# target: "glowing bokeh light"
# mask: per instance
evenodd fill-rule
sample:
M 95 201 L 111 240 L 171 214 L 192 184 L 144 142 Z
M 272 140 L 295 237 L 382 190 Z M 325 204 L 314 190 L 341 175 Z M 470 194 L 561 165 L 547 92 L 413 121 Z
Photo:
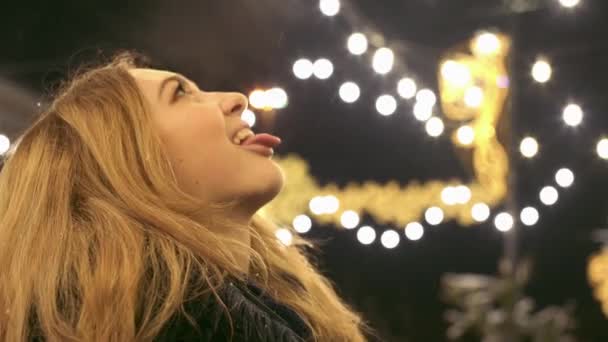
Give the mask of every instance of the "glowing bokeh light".
M 405 228 L 405 234 L 407 238 L 413 241 L 416 241 L 421 239 L 424 233 L 424 229 L 422 225 L 420 223 L 416 222 L 412 222 L 412 223 L 407 224 Z
M 426 123 L 425 128 L 428 135 L 432 137 L 437 137 L 441 135 L 443 133 L 444 129 L 444 124 L 442 120 L 440 118 L 436 117 L 431 117 Z
M 351 103 L 357 101 L 360 95 L 360 89 L 356 83 L 352 82 L 344 82 L 339 89 L 339 95 L 344 102 Z
M 366 36 L 361 33 L 353 33 L 348 39 L 347 43 L 347 47 L 350 53 L 354 54 L 355 55 L 360 55 L 366 52 L 368 47 L 368 42 Z

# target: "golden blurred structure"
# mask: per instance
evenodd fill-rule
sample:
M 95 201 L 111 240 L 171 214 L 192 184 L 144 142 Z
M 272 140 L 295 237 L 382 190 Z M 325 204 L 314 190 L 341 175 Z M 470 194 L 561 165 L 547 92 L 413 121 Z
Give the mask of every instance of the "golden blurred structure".
M 603 250 L 591 256 L 588 262 L 587 273 L 590 285 L 593 289 L 594 297 L 601 302 L 603 314 L 608 317 L 608 248 L 604 248 Z
M 261 214 L 277 222 L 289 225 L 296 216 L 310 211 L 309 203 L 315 196 L 332 195 L 339 200 L 339 210 L 312 216 L 319 223 L 341 227 L 340 222 L 342 211 L 349 210 L 357 212 L 360 216 L 365 212 L 372 216 L 378 224 L 393 224 L 402 227 L 411 222 L 420 220 L 427 208 L 437 206 L 444 211 L 444 220 L 454 219 L 463 226 L 471 225 L 474 221 L 471 214 L 471 209 L 475 203 L 483 202 L 491 207 L 498 205 L 506 197 L 509 166 L 507 154 L 496 136 L 496 127 L 504 110 L 509 88 L 506 61 L 510 46 L 510 39 L 502 34 L 481 33 L 464 45 L 447 52 L 440 63 L 439 77 L 440 103 L 447 120 L 456 126 L 469 125 L 473 130 L 473 141 L 462 145 L 455 139 L 455 148 L 471 154 L 472 166 L 475 178 L 471 184 L 465 184 L 457 179 L 446 181 L 430 181 L 423 184 L 417 181 L 402 186 L 397 179 L 384 184 L 366 180 L 363 184 L 349 183 L 342 189 L 334 183 L 322 186 L 311 176 L 307 162 L 295 154 L 273 158 L 283 170 L 286 182 L 283 191 L 272 201 L 262 209 Z M 448 186 L 467 185 L 471 197 L 460 203 L 448 205 L 442 199 L 442 194 Z

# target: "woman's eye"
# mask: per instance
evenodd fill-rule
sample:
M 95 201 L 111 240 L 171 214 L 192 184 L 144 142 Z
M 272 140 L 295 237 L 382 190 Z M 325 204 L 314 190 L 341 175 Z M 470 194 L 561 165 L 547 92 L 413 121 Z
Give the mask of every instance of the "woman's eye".
M 188 92 L 183 82 L 179 81 L 177 86 L 175 90 L 174 97 L 177 98 L 188 94 Z

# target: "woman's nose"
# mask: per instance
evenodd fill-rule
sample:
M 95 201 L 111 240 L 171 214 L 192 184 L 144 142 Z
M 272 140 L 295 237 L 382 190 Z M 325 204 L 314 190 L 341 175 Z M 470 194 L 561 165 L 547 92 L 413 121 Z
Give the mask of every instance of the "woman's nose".
M 227 115 L 236 115 L 240 116 L 248 107 L 248 100 L 246 96 L 240 93 L 225 93 L 221 105 L 223 112 Z

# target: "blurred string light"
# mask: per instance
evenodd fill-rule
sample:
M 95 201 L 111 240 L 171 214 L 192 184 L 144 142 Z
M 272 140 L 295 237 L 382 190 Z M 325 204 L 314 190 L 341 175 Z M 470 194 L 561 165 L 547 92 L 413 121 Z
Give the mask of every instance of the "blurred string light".
M 310 78 L 313 74 L 313 64 L 310 60 L 303 58 L 296 61 L 293 66 L 293 72 L 296 77 L 300 79 L 306 79 Z
M 535 156 L 538 152 L 539 148 L 538 142 L 534 138 L 530 137 L 526 137 L 521 141 L 520 146 L 520 151 L 523 156 L 527 158 L 531 158 Z
M 275 231 L 275 235 L 280 242 L 284 245 L 287 246 L 291 245 L 293 237 L 291 232 L 288 229 L 284 228 L 280 228 Z
M 440 118 L 436 117 L 431 117 L 426 123 L 425 128 L 428 135 L 432 137 L 437 137 L 441 135 L 443 133 L 444 129 L 444 124 L 442 120 Z
M 506 232 L 512 229 L 514 225 L 514 220 L 512 215 L 508 213 L 504 212 L 497 214 L 494 220 L 495 228 L 502 232 Z
M 276 87 L 270 89 L 265 92 L 266 94 L 267 105 L 272 108 L 277 109 L 285 108 L 288 103 L 288 98 L 286 92 L 281 88 Z
M 548 61 L 542 59 L 538 59 L 534 64 L 532 68 L 532 75 L 535 80 L 540 83 L 545 83 L 549 81 L 552 75 L 552 69 Z
M 249 96 L 249 103 L 252 107 L 260 109 L 268 110 L 285 108 L 288 103 L 288 98 L 286 92 L 281 88 L 276 87 L 266 90 L 257 89 L 251 92 Z
M 2 134 L 0 134 L 0 155 L 4 155 L 10 148 L 10 139 L 6 136 Z
M 425 105 L 431 107 L 435 105 L 437 100 L 435 93 L 432 90 L 428 89 L 422 89 L 417 92 L 416 97 L 416 101 Z
M 570 126 L 574 127 L 580 125 L 583 119 L 583 112 L 580 106 L 576 104 L 569 104 L 564 108 L 562 116 L 565 123 Z
M 559 2 L 562 6 L 567 8 L 571 8 L 575 7 L 580 4 L 580 0 L 559 0 Z
M 392 50 L 388 48 L 384 47 L 377 50 L 374 55 L 372 65 L 373 69 L 379 74 L 386 74 L 391 71 L 394 63 L 394 54 Z
M 452 60 L 448 60 L 442 64 L 441 69 L 441 74 L 443 78 L 452 84 L 457 87 L 463 87 L 471 82 L 472 77 L 470 71 L 466 65 L 457 62 Z
M 385 116 L 392 115 L 395 111 L 397 107 L 397 103 L 395 99 L 392 95 L 388 95 L 387 94 L 379 96 L 376 102 L 376 108 L 379 113 Z
M 470 188 L 465 185 L 459 185 L 457 186 L 448 186 L 443 189 L 441 193 L 441 198 L 444 203 L 449 206 L 459 204 L 464 204 L 468 203 L 472 196 Z
M 608 138 L 602 138 L 598 143 L 596 149 L 598 156 L 603 159 L 608 160 Z
M 422 237 L 424 233 L 424 229 L 422 225 L 420 223 L 416 222 L 410 222 L 412 223 L 407 224 L 405 228 L 405 234 L 408 239 L 414 241 L 420 240 Z
M 489 56 L 498 54 L 501 50 L 501 43 L 498 37 L 494 33 L 488 32 L 483 32 L 475 36 L 477 37 L 473 40 L 472 49 L 473 53 L 484 56 Z
M 244 110 L 241 116 L 241 119 L 246 122 L 251 127 L 253 127 L 255 125 L 256 121 L 256 117 L 254 113 L 251 110 L 247 109 L 245 110 Z
M 376 233 L 375 231 L 372 227 L 368 226 L 362 226 L 357 232 L 357 238 L 360 243 L 366 245 L 368 245 L 374 242 L 376 238 Z
M 539 214 L 538 210 L 533 207 L 527 207 L 523 209 L 522 210 L 520 214 L 520 219 L 523 224 L 527 226 L 532 226 L 536 224 L 538 222 L 539 218 Z
M 347 47 L 350 52 L 351 53 L 355 55 L 360 55 L 366 52 L 368 48 L 368 42 L 366 36 L 361 33 L 356 32 L 358 33 L 354 33 L 348 38 L 347 43 Z
M 358 99 L 360 95 L 360 89 L 356 83 L 350 81 L 342 84 L 339 89 L 339 95 L 344 102 L 348 103 L 352 103 L 358 100 Z
M 460 145 L 467 146 L 471 145 L 473 142 L 475 137 L 475 133 L 473 129 L 470 125 L 464 125 L 459 128 L 456 132 L 457 141 Z
M 444 204 L 449 205 L 455 205 L 457 202 L 457 197 L 456 188 L 452 186 L 447 186 L 442 190 L 441 194 L 441 198 Z
M 299 233 L 307 233 L 312 227 L 312 220 L 306 215 L 301 214 L 295 217 L 292 223 L 292 227 L 293 226 L 295 231 Z
M 385 248 L 390 249 L 395 248 L 399 243 L 400 239 L 399 235 L 396 231 L 392 230 L 387 230 L 382 233 L 382 234 L 380 239 L 381 243 Z
M 433 107 L 420 102 L 416 102 L 413 108 L 413 113 L 415 118 L 420 121 L 426 121 L 430 119 L 432 117 L 433 113 Z
M 339 208 L 339 202 L 337 198 L 331 194 L 327 196 L 315 196 L 309 203 L 309 207 L 312 213 L 316 215 L 327 214 L 331 214 L 336 212 Z
M 558 201 L 559 195 L 559 194 L 556 188 L 552 186 L 547 186 L 543 188 L 542 188 L 539 194 L 539 197 L 541 201 L 544 205 L 549 206 L 553 205 Z
M 464 102 L 468 107 L 475 108 L 480 107 L 483 101 L 484 96 L 483 95 L 483 91 L 480 87 L 476 86 L 473 86 L 468 88 L 465 92 L 464 98 Z
M 472 217 L 475 221 L 480 223 L 485 221 L 489 218 L 490 214 L 490 209 L 488 205 L 484 203 L 477 203 L 472 206 L 471 213 Z
M 455 188 L 456 199 L 456 203 L 460 204 L 464 204 L 468 203 L 471 198 L 472 194 L 470 189 L 468 186 L 464 185 L 460 185 Z
M 567 188 L 571 186 L 573 184 L 574 180 L 574 174 L 570 169 L 566 168 L 562 168 L 556 172 L 555 177 L 556 182 L 559 186 L 563 188 Z
M 319 79 L 324 80 L 329 78 L 333 73 L 334 67 L 333 69 L 333 64 L 328 59 L 324 58 L 320 58 L 313 63 L 313 74 Z
M 320 0 L 320 6 L 319 6 L 322 13 L 327 16 L 334 16 L 338 14 L 340 9 L 340 2 L 337 0 Z
M 425 213 L 425 219 L 427 223 L 434 226 L 438 225 L 442 222 L 444 218 L 444 214 L 442 209 L 438 207 L 434 206 L 436 207 L 431 207 L 426 210 Z
M 259 89 L 255 89 L 257 90 L 252 91 L 249 96 L 249 103 L 252 107 L 259 108 L 263 108 L 265 107 L 267 102 L 266 99 L 266 95 L 265 91 Z
M 398 93 L 401 97 L 405 99 L 409 99 L 413 98 L 416 94 L 417 88 L 417 86 L 414 80 L 406 77 L 401 79 L 398 83 L 398 88 L 397 86 Z
M 351 210 L 346 210 L 341 216 L 340 220 L 343 227 L 347 229 L 354 229 L 358 225 L 360 220 L 359 216 L 356 212 Z
M 397 92 L 401 98 L 408 100 L 415 98 L 413 111 L 417 120 L 426 121 L 425 127 L 428 134 L 433 137 L 440 136 L 446 127 L 441 119 L 433 116 L 433 110 L 438 98 L 432 90 L 419 87 L 411 77 L 404 77 L 397 83 Z M 441 77 L 460 89 L 460 105 L 475 109 L 484 105 L 485 97 L 484 90 L 475 83 L 480 81 L 467 64 L 453 60 L 448 60 L 441 65 Z M 487 57 L 504 53 L 509 45 L 502 45 L 505 40 L 490 32 L 481 32 L 471 42 L 471 50 L 474 55 Z M 294 64 L 294 73 L 296 77 L 304 79 L 314 75 L 321 79 L 330 77 L 333 72 L 333 65 L 326 59 L 317 60 L 315 64 L 303 58 Z M 442 201 L 448 205 L 465 204 L 469 202 L 472 196 L 470 187 L 462 185 L 445 187 L 441 194 Z M 371 63 L 376 73 L 385 74 L 393 70 L 395 60 L 394 53 L 390 48 L 383 47 L 376 49 Z M 335 197 L 319 196 L 310 201 L 311 211 L 316 214 L 336 213 L 339 203 Z M 362 55 L 370 49 L 368 39 L 361 33 L 357 32 L 348 37 L 347 48 L 351 54 Z M 548 82 L 552 76 L 552 68 L 547 60 L 539 58 L 530 70 L 535 81 L 542 83 Z M 579 105 L 571 103 L 565 106 L 562 114 L 565 124 L 575 127 L 581 124 L 584 115 Z M 460 145 L 470 145 L 476 140 L 477 126 L 466 124 L 458 128 L 453 137 Z M 353 82 L 344 82 L 339 89 L 340 97 L 346 102 L 355 102 L 360 96 L 360 87 Z M 394 97 L 385 94 L 378 97 L 376 104 L 377 110 L 384 115 L 392 115 L 397 108 L 397 102 Z M 470 215 L 475 222 L 485 222 L 490 216 L 490 207 L 485 203 L 477 202 L 470 208 Z M 539 148 L 538 142 L 533 137 L 527 137 L 520 143 L 520 151 L 524 157 L 531 158 L 538 154 Z M 513 228 L 515 219 L 511 214 L 504 212 L 495 216 L 494 223 L 500 231 L 507 231 Z M 521 210 L 519 217 L 524 225 L 536 225 L 540 215 L 537 209 L 530 206 Z M 556 171 L 555 180 L 560 187 L 566 188 L 574 183 L 574 175 L 571 170 L 565 168 Z M 426 221 L 431 225 L 437 225 L 445 219 L 443 210 L 439 207 L 429 207 L 424 214 Z M 544 205 L 551 205 L 557 202 L 559 195 L 556 188 L 549 186 L 540 191 L 539 196 Z M 352 229 L 358 226 L 359 218 L 356 211 L 345 211 L 340 217 L 340 221 L 345 228 Z M 413 240 L 420 239 L 424 232 L 423 226 L 416 221 L 406 225 L 405 233 L 407 238 Z M 376 231 L 370 226 L 360 227 L 357 233 L 358 239 L 365 244 L 372 243 L 376 237 Z M 324 14 L 333 15 L 339 13 L 339 1 L 321 1 Z M 398 243 L 393 231 L 385 231 L 380 240 L 385 247 Z M 502 89 L 509 88 L 509 79 L 506 74 L 499 74 L 491 84 Z M 608 140 L 602 139 L 597 146 L 598 155 L 608 160 Z M 576 5 L 579 1 L 569 0 L 560 1 L 567 7 Z

